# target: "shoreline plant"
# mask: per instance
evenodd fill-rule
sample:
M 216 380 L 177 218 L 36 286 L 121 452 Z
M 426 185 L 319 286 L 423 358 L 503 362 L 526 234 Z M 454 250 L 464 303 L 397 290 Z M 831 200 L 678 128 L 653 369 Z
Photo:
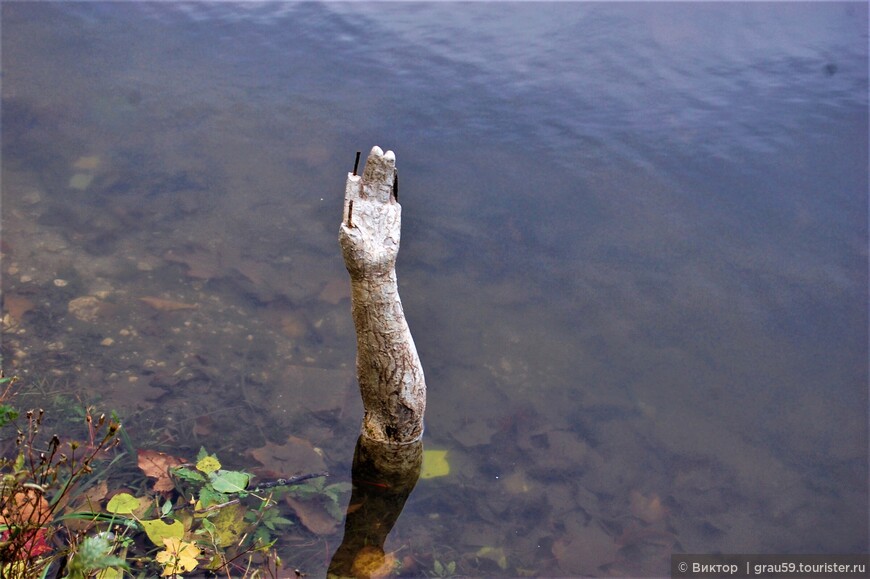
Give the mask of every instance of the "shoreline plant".
M 218 577 L 277 578 L 281 562 L 274 547 L 281 532 L 295 522 L 280 515 L 277 498 L 305 480 L 323 477 L 327 473 L 317 473 L 251 486 L 252 475 L 244 471 L 224 469 L 218 457 L 201 448 L 194 464 L 156 451 L 134 450 L 117 417 L 94 416 L 92 408 L 85 408 L 86 440 L 78 441 L 44 433 L 46 412 L 40 409 L 21 412 L 13 405 L 17 379 L 3 376 L 0 380 L 0 440 L 8 440 L 0 456 L 0 577 L 12 579 L 119 579 L 123 577 L 181 577 L 194 571 Z M 110 468 L 123 460 L 134 460 L 144 476 L 154 480 L 149 489 L 137 492 L 126 489 L 111 491 L 107 478 Z

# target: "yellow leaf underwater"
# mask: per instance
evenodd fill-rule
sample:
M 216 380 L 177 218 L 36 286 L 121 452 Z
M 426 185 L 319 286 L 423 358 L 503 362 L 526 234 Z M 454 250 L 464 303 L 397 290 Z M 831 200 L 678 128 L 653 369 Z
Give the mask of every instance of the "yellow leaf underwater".
M 118 514 L 131 514 L 140 507 L 140 500 L 128 493 L 119 493 L 110 499 L 106 507 L 106 510 L 111 513 Z
M 236 543 L 246 529 L 247 526 L 244 520 L 245 508 L 239 504 L 233 504 L 221 508 L 216 516 L 211 519 L 215 527 L 214 538 L 216 544 L 221 547 L 228 547 Z
M 507 558 L 503 549 L 499 547 L 499 548 L 484 546 L 475 553 L 475 557 L 488 559 L 496 563 L 501 570 L 506 570 L 508 566 Z
M 177 538 L 165 538 L 163 542 L 165 546 L 165 550 L 158 552 L 155 557 L 156 561 L 165 567 L 162 576 L 174 576 L 184 572 L 192 571 L 198 564 L 197 558 L 201 553 L 200 549 L 191 543 L 184 542 Z
M 82 191 L 86 190 L 90 185 L 93 179 L 93 175 L 85 173 L 76 173 L 69 179 L 68 187 L 74 189 Z
M 142 520 L 140 522 L 150 540 L 156 545 L 162 545 L 165 539 L 170 539 L 172 538 L 180 540 L 184 535 L 185 529 L 183 524 L 179 521 L 173 521 L 170 525 L 159 519 L 152 520 Z
M 434 478 L 448 475 L 450 471 L 450 467 L 446 457 L 448 451 L 444 450 L 426 450 L 423 454 L 423 459 L 420 477 L 422 479 Z

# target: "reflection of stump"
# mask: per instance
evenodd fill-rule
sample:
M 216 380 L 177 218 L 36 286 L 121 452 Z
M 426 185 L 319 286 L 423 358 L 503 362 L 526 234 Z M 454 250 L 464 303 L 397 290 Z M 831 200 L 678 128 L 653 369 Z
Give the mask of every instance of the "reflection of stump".
M 417 441 L 422 436 L 426 393 L 423 371 L 402 307 L 398 292 L 395 265 L 400 243 L 401 208 L 398 202 L 398 180 L 393 151 L 384 152 L 376 145 L 369 154 L 363 175 L 347 174 L 344 213 L 339 233 L 339 239 L 352 287 L 352 313 L 357 333 L 357 372 L 365 413 L 361 434 L 372 441 L 399 444 Z
M 360 435 L 355 452 L 352 471 L 353 491 L 348 507 L 343 538 L 331 561 L 327 575 L 331 579 L 350 577 L 389 576 L 393 570 L 389 558 L 384 551 L 385 540 L 391 531 L 418 479 L 422 463 L 422 442 L 398 445 L 382 444 Z

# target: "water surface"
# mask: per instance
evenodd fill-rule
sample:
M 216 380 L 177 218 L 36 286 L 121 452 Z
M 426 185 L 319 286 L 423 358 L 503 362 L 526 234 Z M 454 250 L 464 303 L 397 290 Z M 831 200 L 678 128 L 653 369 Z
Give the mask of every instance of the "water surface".
M 453 560 L 462 575 L 664 575 L 671 553 L 866 553 L 868 541 L 867 395 L 868 98 L 867 7 L 861 3 L 557 3 L 327 3 L 2 3 L 3 291 L 5 297 L 4 364 L 40 387 L 30 396 L 81 396 L 122 413 L 136 442 L 184 456 L 204 445 L 248 469 L 259 465 L 251 451 L 295 437 L 318 448 L 336 480 L 347 479 L 361 412 L 353 376 L 354 344 L 347 281 L 336 240 L 345 176 L 356 152 L 376 144 L 396 151 L 402 179 L 403 235 L 398 271 L 404 306 L 425 368 L 429 392 L 425 448 L 448 450 L 449 476 L 420 480 L 388 542 L 411 577 Z M 317 536 L 298 525 L 280 545 L 287 565 L 322 575 L 342 533 Z

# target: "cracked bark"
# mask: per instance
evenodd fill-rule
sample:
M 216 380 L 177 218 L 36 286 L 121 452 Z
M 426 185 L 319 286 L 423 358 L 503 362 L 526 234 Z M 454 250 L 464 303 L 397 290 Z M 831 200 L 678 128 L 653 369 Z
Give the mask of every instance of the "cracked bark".
M 363 175 L 347 174 L 343 217 L 339 233 L 339 241 L 351 281 L 352 311 L 357 337 L 357 374 L 365 412 L 361 435 L 373 441 L 395 444 L 408 444 L 419 440 L 422 435 L 426 396 L 424 373 L 402 307 L 398 291 L 395 264 L 400 242 L 401 208 L 398 202 L 398 180 L 393 151 L 384 152 L 376 145 L 369 154 Z

